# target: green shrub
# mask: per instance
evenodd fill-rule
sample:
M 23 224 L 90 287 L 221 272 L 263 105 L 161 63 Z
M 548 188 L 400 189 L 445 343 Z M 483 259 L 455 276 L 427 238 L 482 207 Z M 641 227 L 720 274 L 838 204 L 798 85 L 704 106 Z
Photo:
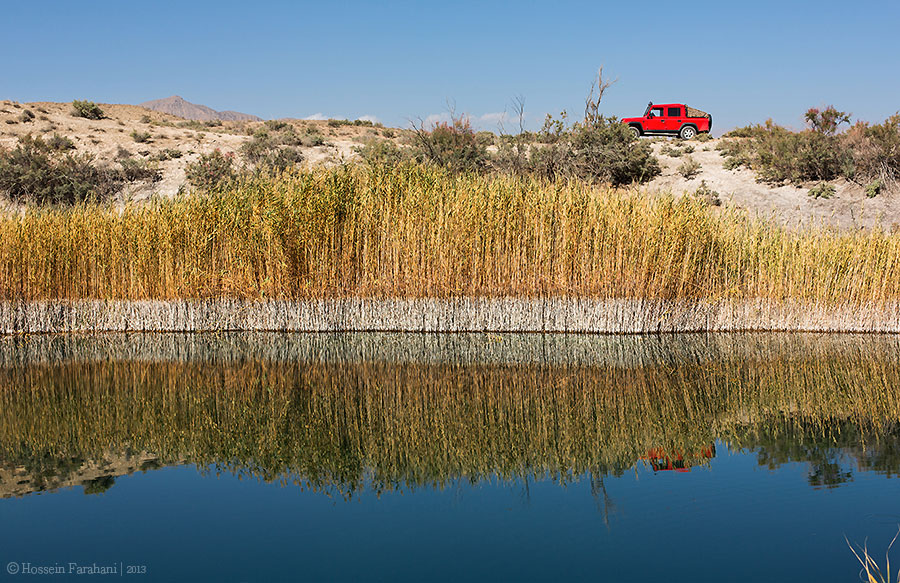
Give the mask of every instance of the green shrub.
M 251 163 L 255 164 L 264 159 L 268 152 L 278 145 L 271 138 L 267 131 L 260 129 L 254 134 L 252 139 L 242 144 L 240 150 L 242 155 Z
M 187 129 L 198 130 L 203 130 L 207 128 L 204 124 L 199 121 L 195 120 L 189 120 L 176 123 L 176 127 Z
M 699 142 L 705 142 L 709 141 L 713 139 L 709 132 L 702 132 L 704 133 L 700 133 L 694 138 Z
M 736 140 L 723 140 L 717 147 L 726 158 L 725 167 L 731 169 L 746 166 L 756 171 L 759 179 L 766 182 L 779 183 L 787 181 L 798 183 L 809 181 L 829 181 L 840 176 L 853 177 L 854 171 L 852 154 L 842 145 L 841 137 L 835 134 L 837 126 L 847 115 L 828 107 L 824 112 L 812 108 L 806 114 L 812 128 L 801 132 L 794 132 L 775 124 L 770 119 L 764 126 L 750 126 L 731 132 L 727 135 L 749 136 Z
M 297 146 L 302 145 L 303 141 L 302 137 L 295 131 L 294 127 L 290 125 L 280 131 L 273 134 L 272 137 L 272 141 L 274 145 L 278 145 Z
M 676 171 L 687 180 L 694 178 L 699 172 L 702 166 L 690 156 L 686 156 Z
M 728 170 L 733 170 L 742 167 L 750 168 L 754 150 L 754 146 L 751 141 L 744 139 L 722 139 L 716 147 L 716 148 L 725 159 L 723 167 Z
M 374 127 L 376 124 L 369 120 L 363 120 L 359 119 L 355 120 L 343 119 L 330 119 L 327 121 L 327 125 L 334 128 L 344 126 L 370 127 Z M 377 124 L 380 126 L 382 124 Z
M 375 165 L 394 165 L 399 163 L 406 158 L 404 151 L 391 141 L 385 140 L 373 140 L 355 148 L 355 150 L 365 162 Z
M 29 123 L 33 121 L 36 115 L 29 109 L 24 109 L 18 118 L 20 122 L 25 123 Z
M 809 190 L 808 195 L 816 199 L 822 198 L 829 199 L 833 197 L 836 191 L 834 185 L 825 182 L 821 182 Z
M 504 135 L 499 140 L 497 154 L 491 159 L 495 167 L 502 171 L 518 174 L 532 174 L 548 178 L 574 178 L 583 180 L 604 182 L 614 185 L 622 185 L 648 181 L 660 174 L 660 167 L 657 159 L 653 156 L 650 141 L 642 141 L 634 137 L 627 126 L 618 122 L 615 117 L 607 118 L 598 114 L 586 116 L 586 120 L 569 126 L 565 111 L 557 119 L 548 114 L 540 131 L 536 134 L 524 132 L 514 136 Z
M 837 110 L 831 104 L 823 110 L 816 108 L 810 108 L 805 114 L 805 119 L 814 132 L 830 136 L 836 134 L 840 125 L 844 123 L 849 124 L 850 118 L 850 114 Z
M 258 128 L 253 135 L 252 139 L 244 143 L 240 150 L 245 159 L 259 168 L 266 167 L 280 170 L 300 162 L 303 158 L 302 153 L 293 146 L 314 146 L 324 144 L 324 139 L 314 130 L 307 130 L 308 133 L 303 136 L 298 135 L 293 126 L 287 123 L 269 120 L 264 126 L 270 129 Z
M 618 122 L 615 117 L 607 118 L 600 115 L 586 116 L 586 120 L 567 126 L 565 114 L 556 119 L 548 115 L 534 145 L 529 150 L 525 166 L 530 172 L 550 178 L 565 177 L 622 185 L 651 180 L 660 173 L 659 163 L 653 155 L 650 144 L 634 137 L 627 126 Z M 521 144 L 510 151 L 514 153 L 522 148 Z M 506 152 L 509 148 L 501 147 L 501 152 Z
M 198 160 L 187 164 L 186 169 L 186 177 L 191 184 L 201 190 L 209 191 L 222 188 L 233 182 L 237 178 L 234 166 L 234 153 L 223 154 L 218 148 L 212 152 L 207 154 L 202 154 Z
M 305 147 L 315 147 L 324 145 L 326 142 L 324 138 L 321 134 L 317 133 L 307 133 L 300 138 L 300 144 Z
M 876 197 L 882 191 L 883 185 L 882 180 L 878 179 L 866 185 L 865 192 L 867 197 L 872 198 Z
M 576 124 L 571 134 L 570 143 L 574 150 L 574 167 L 575 175 L 581 178 L 596 179 L 616 185 L 621 185 L 650 180 L 661 172 L 658 162 L 653 156 L 650 146 L 635 138 L 628 127 L 618 122 L 616 118 L 600 118 L 588 123 Z
M 835 136 L 811 130 L 800 132 L 791 132 L 782 128 L 774 128 L 771 132 L 757 139 L 757 151 L 752 166 L 763 181 L 772 182 L 790 181 L 796 183 L 813 180 L 826 181 L 852 173 L 852 160 L 848 152 L 842 148 L 839 139 Z
M 13 150 L 0 150 L 0 191 L 5 191 L 13 201 L 41 204 L 75 203 L 90 200 L 104 200 L 119 190 L 125 179 L 121 172 L 107 168 L 95 167 L 90 156 L 63 155 L 60 151 L 51 148 L 39 138 L 24 135 Z
M 157 161 L 165 161 L 170 159 L 174 159 L 181 158 L 183 154 L 180 150 L 171 148 L 167 148 L 159 151 L 153 158 Z
M 277 132 L 277 131 L 281 131 L 289 128 L 289 129 L 293 130 L 293 126 L 287 122 L 279 120 L 268 120 L 264 122 L 264 126 L 269 130 Z
M 134 141 L 138 143 L 149 143 L 152 137 L 150 133 L 148 132 L 133 130 L 130 134 Z
M 89 119 L 96 120 L 104 119 L 105 115 L 102 109 L 95 103 L 90 101 L 75 100 L 72 102 L 73 110 L 72 115 Z
M 488 131 L 480 131 L 475 134 L 476 140 L 478 144 L 485 147 L 494 145 L 496 138 L 495 133 Z
M 143 181 L 156 182 L 162 179 L 162 174 L 157 168 L 150 165 L 147 161 L 135 159 L 129 157 L 118 160 L 122 170 L 122 174 L 125 180 L 129 182 L 136 181 Z
M 282 171 L 302 162 L 304 158 L 300 150 L 294 147 L 281 147 L 270 152 L 262 162 L 261 166 L 265 168 L 277 171 Z
M 301 152 L 295 147 L 281 145 L 264 131 L 258 132 L 254 139 L 244 143 L 241 148 L 241 152 L 247 160 L 259 169 L 267 169 L 283 170 L 302 161 L 303 157 Z
M 74 149 L 76 147 L 73 141 L 67 137 L 61 135 L 57 133 L 55 133 L 44 141 L 49 149 L 60 151 L 66 151 Z
M 671 157 L 680 157 L 685 151 L 678 147 L 674 147 L 669 144 L 665 144 L 660 150 L 661 154 Z
M 719 197 L 719 193 L 711 189 L 707 184 L 705 180 L 701 180 L 699 187 L 695 190 L 694 195 L 695 198 L 704 202 L 712 206 L 721 206 L 721 201 Z
M 763 126 L 759 124 L 752 124 L 747 126 L 736 128 L 725 133 L 722 137 L 729 138 L 752 138 L 757 136 L 761 132 L 765 131 Z M 766 121 L 766 126 L 773 124 L 772 120 L 770 119 Z

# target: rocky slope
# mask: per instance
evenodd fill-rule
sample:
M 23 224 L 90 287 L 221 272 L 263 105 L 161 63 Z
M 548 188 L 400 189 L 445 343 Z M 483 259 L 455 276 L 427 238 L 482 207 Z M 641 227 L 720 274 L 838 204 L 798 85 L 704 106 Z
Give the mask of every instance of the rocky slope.
M 218 120 L 223 121 L 261 121 L 260 117 L 250 114 L 233 111 L 217 111 L 204 105 L 196 104 L 187 101 L 179 96 L 175 95 L 163 99 L 153 100 L 141 103 L 139 106 L 155 111 L 172 115 L 189 120 L 206 121 Z

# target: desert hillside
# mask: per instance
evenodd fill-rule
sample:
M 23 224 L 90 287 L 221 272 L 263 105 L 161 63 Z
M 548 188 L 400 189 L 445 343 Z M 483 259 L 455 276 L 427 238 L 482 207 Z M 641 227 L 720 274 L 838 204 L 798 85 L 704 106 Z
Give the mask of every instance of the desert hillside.
M 153 195 L 172 197 L 186 186 L 186 166 L 203 155 L 218 150 L 226 154 L 233 154 L 242 162 L 241 146 L 252 140 L 253 134 L 266 129 L 266 122 L 254 121 L 189 120 L 170 114 L 153 111 L 140 106 L 115 104 L 99 104 L 105 115 L 104 119 L 94 120 L 73 115 L 71 103 L 34 102 L 29 104 L 3 100 L 0 104 L 0 147 L 13 148 L 24 135 L 48 137 L 59 135 L 70 139 L 74 145 L 73 153 L 91 155 L 97 163 L 113 164 L 124 158 L 133 158 L 159 170 L 159 181 L 140 181 L 127 185 L 120 195 L 121 200 L 141 200 Z M 339 120 L 316 121 L 287 119 L 278 121 L 279 125 L 288 124 L 302 140 L 297 147 L 302 153 L 304 162 L 310 165 L 335 164 L 355 157 L 354 148 L 373 139 L 386 139 L 383 135 L 398 136 L 404 132 Z
M 227 115 L 235 112 L 218 112 L 174 97 L 154 103 L 191 116 L 207 115 L 211 118 L 201 121 L 133 105 L 99 104 L 106 117 L 96 120 L 75 116 L 70 103 L 0 101 L 0 147 L 13 148 L 23 136 L 61 136 L 71 140 L 74 153 L 91 155 L 96 163 L 111 165 L 128 158 L 158 171 L 157 180 L 138 180 L 125 186 L 117 198 L 138 201 L 153 196 L 171 197 L 189 186 L 186 180 L 186 166 L 215 150 L 234 157 L 238 165 L 251 166 L 247 145 L 255 136 L 288 131 L 303 166 L 332 165 L 360 158 L 356 150 L 366 144 L 391 143 L 402 149 L 410 144 L 413 132 L 408 129 L 385 128 L 364 121 L 287 119 L 272 121 L 253 119 L 213 120 L 213 115 Z M 890 230 L 900 224 L 900 212 L 895 193 L 885 192 L 876 197 L 867 197 L 863 186 L 843 179 L 834 180 L 835 192 L 829 199 L 809 196 L 810 184 L 775 185 L 758 182 L 756 173 L 746 168 L 726 169 L 717 139 L 685 141 L 656 137 L 650 141 L 663 172 L 641 188 L 648 193 L 698 194 L 721 206 L 746 209 L 752 213 L 772 217 L 786 225 L 823 224 L 847 228 L 880 226 Z M 497 137 L 487 132 L 478 132 L 494 142 L 487 150 L 497 152 Z

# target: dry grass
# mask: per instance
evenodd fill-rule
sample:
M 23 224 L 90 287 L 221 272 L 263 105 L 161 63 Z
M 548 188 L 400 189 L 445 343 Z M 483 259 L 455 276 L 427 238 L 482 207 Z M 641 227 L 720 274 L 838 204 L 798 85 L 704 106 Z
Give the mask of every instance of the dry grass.
M 582 183 L 468 175 L 455 176 L 430 167 L 402 166 L 390 169 L 341 167 L 252 179 L 224 192 L 121 208 L 90 205 L 27 212 L 0 217 L 0 300 L 99 298 L 154 299 L 213 297 L 266 298 L 491 296 L 698 299 L 708 300 L 754 298 L 852 304 L 888 302 L 900 299 L 900 236 L 878 231 L 839 232 L 813 228 L 797 231 L 750 219 L 735 211 L 717 211 L 698 201 L 644 196 L 640 192 L 599 189 Z
M 856 545 L 856 549 L 847 539 L 847 544 L 862 566 L 860 573 L 860 581 L 865 573 L 865 579 L 866 583 L 891 583 L 900 581 L 900 571 L 899 569 L 896 576 L 892 581 L 891 577 L 890 556 L 890 550 L 900 534 L 900 528 L 897 533 L 894 537 L 889 545 L 885 554 L 885 568 L 883 572 L 879 566 L 877 561 L 869 554 L 867 544 L 860 545 Z

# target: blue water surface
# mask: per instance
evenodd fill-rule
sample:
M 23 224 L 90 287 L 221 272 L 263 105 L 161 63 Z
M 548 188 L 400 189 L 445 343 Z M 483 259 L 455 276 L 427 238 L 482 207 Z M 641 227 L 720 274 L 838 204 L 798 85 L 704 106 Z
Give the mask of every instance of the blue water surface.
M 807 483 L 807 463 L 789 463 L 774 471 L 759 467 L 753 452 L 731 452 L 721 442 L 710 465 L 687 472 L 653 471 L 643 463 L 621 477 L 604 477 L 605 497 L 592 491 L 587 475 L 564 484 L 552 479 L 467 482 L 375 494 L 365 490 L 350 497 L 310 491 L 295 485 L 284 486 L 188 466 L 169 467 L 119 478 L 114 486 L 102 494 L 86 495 L 78 488 L 0 501 L 0 561 L 38 564 L 115 564 L 147 566 L 147 574 L 123 577 L 143 581 L 447 581 L 470 580 L 544 581 L 555 580 L 632 581 L 854 581 L 857 569 L 844 537 L 884 549 L 900 523 L 899 482 L 868 471 L 856 474 L 853 481 L 834 489 L 814 489 Z M 4 575 L 5 580 L 108 580 L 110 575 Z

